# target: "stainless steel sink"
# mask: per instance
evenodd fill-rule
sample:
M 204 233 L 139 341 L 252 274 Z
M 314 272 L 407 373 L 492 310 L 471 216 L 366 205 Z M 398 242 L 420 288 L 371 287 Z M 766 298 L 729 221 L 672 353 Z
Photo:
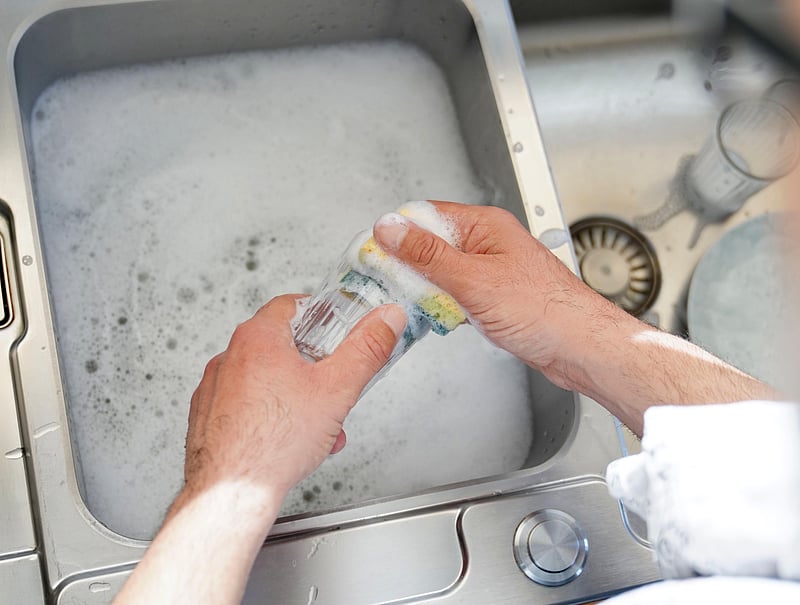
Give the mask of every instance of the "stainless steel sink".
M 292 0 L 270 2 L 197 0 L 105 2 L 6 0 L 0 7 L 0 34 L 9 59 L 0 70 L 0 230 L 7 258 L 13 318 L 0 332 L 9 362 L 0 368 L 4 457 L 0 461 L 0 515 L 0 563 L 14 578 L 35 578 L 33 560 L 39 561 L 44 584 L 19 587 L 19 602 L 38 599 L 43 587 L 49 603 L 109 603 L 148 544 L 122 535 L 103 525 L 85 504 L 81 489 L 81 469 L 69 428 L 69 390 L 65 388 L 52 310 L 60 305 L 48 288 L 47 261 L 37 224 L 37 200 L 33 185 L 30 134 L 33 104 L 45 88 L 59 78 L 95 69 L 192 56 L 375 39 L 402 39 L 427 53 L 445 73 L 467 151 L 476 173 L 496 190 L 496 203 L 512 211 L 572 269 L 576 269 L 566 221 L 555 194 L 526 83 L 511 15 L 505 4 L 491 0 L 343 0 L 307 3 L 299 14 Z M 617 503 L 608 497 L 602 477 L 607 463 L 622 454 L 619 427 L 608 413 L 586 397 L 558 390 L 533 371 L 529 376 L 531 409 L 535 424 L 533 444 L 523 468 L 511 473 L 355 505 L 349 508 L 279 520 L 259 556 L 248 589 L 247 602 L 383 603 L 388 602 L 581 602 L 658 579 L 649 551 L 628 532 Z M 534 564 L 515 561 L 514 536 L 524 519 L 551 519 L 575 530 L 575 557 L 563 570 L 542 570 L 552 581 L 533 580 L 519 568 Z
M 516 2 L 519 35 L 529 85 L 549 161 L 567 222 L 584 228 L 583 239 L 576 234 L 577 254 L 591 247 L 597 254 L 583 256 L 583 278 L 600 291 L 611 290 L 631 277 L 638 277 L 640 289 L 647 291 L 654 285 L 657 289 L 638 314 L 647 322 L 686 337 L 686 297 L 696 263 L 721 236 L 750 218 L 785 209 L 785 199 L 779 183 L 766 187 L 726 220 L 704 227 L 696 244 L 691 246 L 698 219 L 690 212 L 683 212 L 653 230 L 636 229 L 639 219 L 662 207 L 675 190 L 675 177 L 685 159 L 699 151 L 724 107 L 735 100 L 762 95 L 774 82 L 795 74 L 774 55 L 740 31 L 708 29 L 708 23 L 686 20 L 668 12 L 669 2 L 614 2 L 621 11 L 603 12 L 604 3 L 586 5 L 582 20 L 547 2 L 539 9 L 534 2 Z M 636 241 L 622 252 L 609 244 L 619 233 L 627 244 L 631 227 L 645 242 L 644 252 Z M 635 274 L 630 265 L 642 267 L 654 261 L 654 267 Z M 588 225 L 593 226 L 594 242 L 588 242 Z M 631 305 L 648 297 L 640 294 Z M 633 248 L 640 250 L 630 263 Z

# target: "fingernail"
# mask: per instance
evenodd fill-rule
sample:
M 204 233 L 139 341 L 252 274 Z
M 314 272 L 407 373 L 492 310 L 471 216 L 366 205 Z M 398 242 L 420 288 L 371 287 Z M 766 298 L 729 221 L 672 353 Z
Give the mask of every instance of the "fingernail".
M 400 214 L 394 213 L 388 213 L 379 218 L 374 227 L 374 233 L 380 244 L 385 248 L 392 250 L 398 250 L 406 236 L 409 228 L 408 220 Z
M 404 332 L 407 321 L 407 317 L 405 311 L 401 306 L 394 304 L 384 305 L 381 317 L 383 321 L 387 324 L 394 333 L 397 338 Z

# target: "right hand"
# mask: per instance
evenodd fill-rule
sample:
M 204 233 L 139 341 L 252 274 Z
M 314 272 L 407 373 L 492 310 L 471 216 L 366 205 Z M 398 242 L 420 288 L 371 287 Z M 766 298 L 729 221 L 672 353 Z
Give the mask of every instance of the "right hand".
M 441 214 L 453 221 L 460 237 L 459 250 L 405 218 L 394 213 L 383 217 L 375 223 L 374 235 L 381 247 L 414 269 L 455 298 L 468 315 L 470 323 L 496 344 L 545 374 L 555 383 L 568 389 L 571 385 L 569 376 L 572 364 L 580 359 L 582 340 L 591 326 L 622 321 L 629 316 L 589 288 L 554 255 L 528 232 L 511 213 L 496 207 L 473 206 L 449 202 L 431 202 Z

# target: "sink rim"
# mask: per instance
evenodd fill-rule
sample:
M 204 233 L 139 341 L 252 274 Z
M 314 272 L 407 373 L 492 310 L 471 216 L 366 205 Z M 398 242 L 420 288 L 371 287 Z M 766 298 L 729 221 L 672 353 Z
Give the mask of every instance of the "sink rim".
M 31 265 L 17 266 L 26 330 L 12 348 L 21 398 L 20 409 L 29 457 L 28 471 L 49 589 L 55 590 L 77 577 L 128 568 L 139 559 L 149 542 L 123 536 L 103 526 L 86 507 L 80 494 L 79 477 L 73 463 L 75 456 L 67 431 L 68 421 L 63 401 L 51 312 L 49 308 L 35 211 L 14 72 L 10 60 L 0 73 L 9 94 L 0 94 L 0 118 L 16 124 L 14 132 L 0 132 L 0 157 L 11 156 L 10 179 L 0 187 L 0 196 L 8 205 L 8 217 L 16 235 L 9 255 L 17 264 L 24 254 L 36 259 Z M 271 533 L 271 538 L 321 531 L 345 525 L 372 523 L 391 516 L 422 514 L 425 510 L 454 507 L 507 494 L 549 489 L 578 477 L 601 477 L 606 463 L 621 453 L 612 417 L 590 399 L 573 393 L 577 417 L 561 449 L 542 464 L 505 475 L 435 488 L 418 494 L 363 503 L 332 512 L 280 519 Z M 526 82 L 511 15 L 507 8 L 487 0 L 452 0 L 468 11 L 478 36 L 496 106 L 506 137 L 506 145 L 522 198 L 522 206 L 535 237 L 548 230 L 567 228 L 550 176 Z M 68 0 L 53 8 L 41 1 L 31 6 L 21 0 L 12 0 L 1 10 L 9 12 L 15 31 L 3 37 L 12 58 L 25 35 L 39 21 L 61 11 L 117 5 L 159 4 L 166 0 L 80 2 Z M 575 272 L 571 243 L 567 241 L 552 251 Z M 61 428 L 35 439 L 36 429 L 54 422 Z M 28 369 L 48 364 L 54 371 L 33 377 Z M 544 213 L 534 212 L 533 200 Z M 522 153 L 513 148 L 521 144 Z

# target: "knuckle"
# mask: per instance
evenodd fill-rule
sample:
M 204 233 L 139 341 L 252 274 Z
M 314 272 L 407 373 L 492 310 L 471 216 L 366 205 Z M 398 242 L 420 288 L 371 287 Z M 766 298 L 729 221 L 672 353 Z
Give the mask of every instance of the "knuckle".
M 292 297 L 292 295 L 286 294 L 282 295 L 275 296 L 261 306 L 256 312 L 254 316 L 262 315 L 268 312 L 276 306 L 279 305 L 286 300 Z
M 236 348 L 246 344 L 249 340 L 251 330 L 249 321 L 240 324 L 236 327 L 231 337 L 230 344 L 230 348 Z
M 503 208 L 492 206 L 483 208 L 482 221 L 489 230 L 493 230 L 500 229 L 504 231 L 509 230 L 520 229 L 527 230 L 516 216 L 511 212 Z
M 363 334 L 358 347 L 363 357 L 376 366 L 382 366 L 391 354 L 393 348 L 392 343 L 393 335 L 388 327 L 383 325 L 370 332 Z
M 503 208 L 495 206 L 489 206 L 485 207 L 486 215 L 498 221 L 511 221 L 518 222 L 515 216 L 509 211 Z
M 205 367 L 204 377 L 209 376 L 217 372 L 222 364 L 223 357 L 224 353 L 220 353 L 215 356 L 209 360 Z
M 408 253 L 411 261 L 417 266 L 428 269 L 435 269 L 439 264 L 444 251 L 444 242 L 428 234 L 424 234 L 411 241 L 409 246 Z

